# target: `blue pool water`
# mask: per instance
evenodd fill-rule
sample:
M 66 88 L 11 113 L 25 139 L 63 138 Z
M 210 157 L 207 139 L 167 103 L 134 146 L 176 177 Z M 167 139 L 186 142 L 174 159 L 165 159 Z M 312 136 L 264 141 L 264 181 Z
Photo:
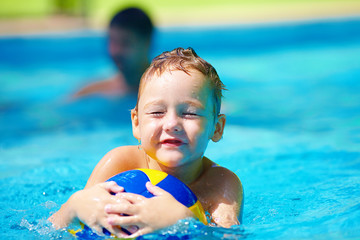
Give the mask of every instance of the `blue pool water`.
M 194 221 L 182 221 L 172 227 L 144 237 L 151 239 L 211 239 L 360 239 L 360 18 L 261 26 L 233 26 L 219 28 L 157 29 L 152 56 L 179 46 L 186 47 L 191 46 L 204 58 L 214 65 L 229 90 L 225 93 L 224 110 L 228 117 L 224 138 L 218 143 L 209 145 L 206 155 L 235 172 L 243 182 L 245 193 L 243 225 L 229 229 L 206 227 Z M 114 71 L 106 55 L 104 33 L 81 31 L 48 35 L 12 36 L 0 38 L 0 187 L 0 239 L 73 239 L 70 233 L 52 230 L 46 220 L 73 192 L 82 188 L 95 165 L 106 152 L 117 146 L 136 143 L 131 132 L 129 111 L 134 105 L 135 97 L 129 97 L 120 101 L 112 101 L 95 97 L 69 103 L 67 97 L 78 88 L 87 82 L 110 76 Z

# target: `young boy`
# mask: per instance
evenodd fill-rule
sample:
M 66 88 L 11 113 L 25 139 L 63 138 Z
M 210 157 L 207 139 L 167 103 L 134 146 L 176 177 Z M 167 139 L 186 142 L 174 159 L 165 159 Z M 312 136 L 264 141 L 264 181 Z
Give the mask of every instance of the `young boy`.
M 60 228 L 66 226 L 76 218 L 99 233 L 105 228 L 112 233 L 120 237 L 134 237 L 174 224 L 180 219 L 194 216 L 191 211 L 173 198 L 170 194 L 160 188 L 147 183 L 147 189 L 156 196 L 149 199 L 139 195 L 124 192 L 122 187 L 113 182 L 103 182 L 114 175 L 127 170 L 138 168 L 144 168 L 161 170 L 176 177 L 189 186 L 199 199 L 205 211 L 210 214 L 212 223 L 224 227 L 228 227 L 238 224 L 242 217 L 243 195 L 241 182 L 236 175 L 229 170 L 219 166 L 203 155 L 210 139 L 215 142 L 219 141 L 222 137 L 226 118 L 220 111 L 223 84 L 212 66 L 196 54 L 191 48 L 187 49 L 178 48 L 170 52 L 165 52 L 154 59 L 152 63 L 142 76 L 140 83 L 136 107 L 131 112 L 133 134 L 139 141 L 139 146 L 125 146 L 116 148 L 107 153 L 94 169 L 84 189 L 73 194 L 57 213 L 49 218 L 55 227 Z M 131 232 L 130 236 L 122 232 L 120 226 Z M 110 191 L 117 194 L 111 196 Z

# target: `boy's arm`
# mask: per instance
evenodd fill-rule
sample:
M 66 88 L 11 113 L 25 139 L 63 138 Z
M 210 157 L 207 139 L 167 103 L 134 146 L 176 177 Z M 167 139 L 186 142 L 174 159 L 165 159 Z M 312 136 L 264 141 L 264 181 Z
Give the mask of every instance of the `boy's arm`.
M 238 177 L 234 173 L 227 169 L 222 167 L 213 167 L 209 176 L 212 180 L 210 182 L 210 189 L 206 189 L 210 194 L 209 199 L 211 203 L 208 210 L 211 215 L 212 221 L 216 224 L 223 227 L 230 227 L 233 225 L 238 225 L 242 222 L 243 202 L 243 188 L 241 183 Z
M 76 192 L 69 198 L 67 202 L 62 205 L 59 211 L 50 216 L 48 220 L 52 223 L 55 228 L 58 229 L 63 228 L 67 226 L 76 219 L 78 219 L 88 225 L 97 230 L 101 230 L 100 226 L 95 226 L 96 222 L 90 222 L 106 215 L 101 212 L 104 212 L 103 205 L 112 203 L 116 203 L 118 201 L 109 192 L 122 192 L 123 188 L 119 187 L 115 182 L 107 182 L 98 184 L 90 188 L 82 190 Z M 102 220 L 98 221 L 98 223 L 105 222 Z
M 94 169 L 84 189 L 74 193 L 68 200 L 67 202 L 63 204 L 59 211 L 52 215 L 49 219 L 55 228 L 62 228 L 68 226 L 74 219 L 79 219 L 93 229 L 100 230 L 99 224 L 111 231 L 106 225 L 109 226 L 105 218 L 109 215 L 105 213 L 104 208 L 105 204 L 113 204 L 118 203 L 118 199 L 109 193 L 112 192 L 117 193 L 124 190 L 114 183 L 108 182 L 104 183 L 108 178 L 122 171 L 126 171 L 129 164 L 128 158 L 128 154 L 131 154 L 133 147 L 122 147 L 113 150 L 106 154 Z M 134 155 L 133 161 L 136 157 Z

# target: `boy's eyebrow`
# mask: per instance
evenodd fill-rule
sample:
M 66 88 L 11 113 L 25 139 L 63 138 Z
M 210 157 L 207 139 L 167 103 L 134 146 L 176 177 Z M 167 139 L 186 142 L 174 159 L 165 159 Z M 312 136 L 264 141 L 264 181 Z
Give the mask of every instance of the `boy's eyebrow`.
M 203 104 L 202 105 L 201 101 L 195 100 L 197 101 L 193 100 L 185 100 L 180 104 L 184 104 L 192 106 L 203 109 L 205 108 Z M 163 105 L 163 102 L 160 100 L 154 100 L 149 102 L 144 105 L 144 109 L 148 108 L 149 106 L 156 105 Z
M 183 103 L 188 105 L 203 109 L 205 108 L 203 104 L 202 105 L 201 101 L 197 100 L 196 101 L 192 100 L 185 100 Z
M 151 101 L 147 103 L 144 105 L 144 109 L 145 109 L 151 105 L 162 105 L 162 101 L 160 100 L 155 100 Z

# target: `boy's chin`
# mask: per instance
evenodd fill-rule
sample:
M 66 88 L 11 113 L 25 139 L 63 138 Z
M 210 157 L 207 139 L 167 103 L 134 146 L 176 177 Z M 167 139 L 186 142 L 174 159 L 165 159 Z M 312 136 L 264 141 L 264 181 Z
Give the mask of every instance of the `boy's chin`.
M 183 155 L 181 154 L 177 154 L 171 153 L 173 154 L 163 154 L 157 159 L 162 159 L 159 162 L 163 165 L 170 168 L 175 167 L 177 167 L 183 164 Z

